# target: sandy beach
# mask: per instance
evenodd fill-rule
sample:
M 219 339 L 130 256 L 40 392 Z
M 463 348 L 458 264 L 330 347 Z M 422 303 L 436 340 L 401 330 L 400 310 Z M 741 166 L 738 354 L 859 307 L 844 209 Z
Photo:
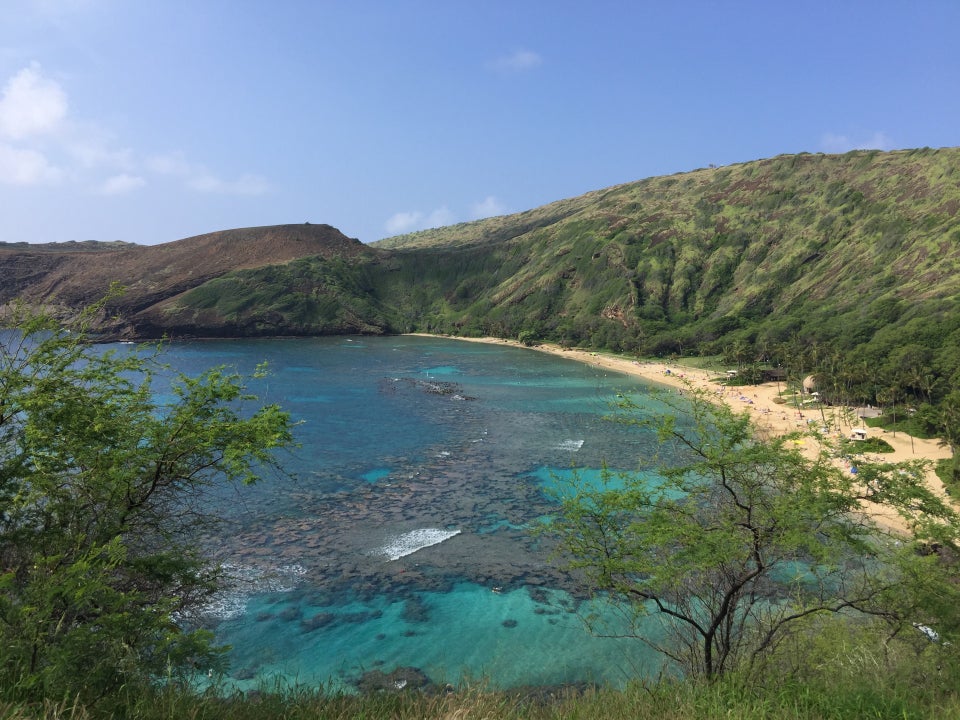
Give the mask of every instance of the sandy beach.
M 727 387 L 717 381 L 717 373 L 673 365 L 666 362 L 634 360 L 578 349 L 567 349 L 548 343 L 527 347 L 516 341 L 493 338 L 468 338 L 444 336 L 459 340 L 521 347 L 564 357 L 597 367 L 679 389 L 689 387 L 707 391 L 736 412 L 747 412 L 758 431 L 769 436 L 780 436 L 797 431 L 806 431 L 810 425 L 821 427 L 824 417 L 847 436 L 855 420 L 853 412 L 848 409 L 830 407 L 822 410 L 814 406 L 799 410 L 776 402 L 782 385 L 774 382 L 742 387 Z M 870 457 L 885 462 L 924 460 L 930 461 L 926 473 L 926 485 L 941 497 L 947 497 L 942 483 L 933 470 L 934 461 L 952 456 L 950 449 L 935 439 L 912 438 L 903 432 L 894 433 L 878 428 L 871 428 L 868 433 L 882 438 L 894 448 L 894 452 Z M 891 511 L 875 504 L 866 509 L 878 523 L 891 529 L 908 532 L 906 524 Z M 816 451 L 816 442 L 812 436 L 803 440 L 805 450 L 812 454 Z

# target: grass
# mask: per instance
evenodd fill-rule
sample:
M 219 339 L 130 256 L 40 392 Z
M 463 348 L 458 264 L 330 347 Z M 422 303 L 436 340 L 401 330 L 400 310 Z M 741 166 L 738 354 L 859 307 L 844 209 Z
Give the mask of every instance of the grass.
M 881 438 L 877 437 L 870 437 L 863 440 L 853 442 L 851 448 L 859 452 L 884 453 L 891 453 L 895 451 L 893 447 L 888 442 Z
M 392 718 L 399 720 L 485 720 L 491 718 L 507 720 L 704 720 L 737 718 L 743 720 L 779 718 L 838 720 L 867 718 L 942 719 L 960 718 L 960 701 L 955 690 L 944 685 L 936 693 L 913 686 L 908 681 L 866 675 L 857 681 L 847 668 L 837 680 L 806 683 L 788 681 L 770 687 L 752 686 L 730 680 L 709 684 L 693 682 L 664 682 L 650 685 L 638 683 L 624 690 L 590 689 L 582 693 L 551 695 L 493 692 L 467 688 L 451 694 L 430 695 L 418 692 L 381 693 L 362 696 L 330 695 L 309 691 L 227 698 L 192 695 L 174 690 L 159 691 L 136 699 L 127 706 L 104 714 L 66 702 L 32 707 L 0 704 L 0 718 L 7 720 L 99 720 L 106 717 L 124 717 L 133 720 L 358 720 Z
M 865 418 L 864 421 L 868 427 L 879 427 L 891 432 L 902 432 L 911 435 L 916 438 L 925 439 L 931 439 L 937 437 L 930 432 L 919 422 L 918 422 L 906 412 L 902 412 L 895 416 L 889 413 L 873 418 Z

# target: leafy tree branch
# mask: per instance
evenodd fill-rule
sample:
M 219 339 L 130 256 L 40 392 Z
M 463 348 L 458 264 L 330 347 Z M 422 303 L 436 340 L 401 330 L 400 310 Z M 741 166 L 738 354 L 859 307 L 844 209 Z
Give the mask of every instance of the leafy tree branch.
M 750 674 L 801 621 L 820 615 L 882 617 L 898 628 L 924 610 L 920 584 L 955 597 L 953 586 L 916 571 L 919 542 L 954 543 L 956 516 L 951 507 L 923 486 L 922 465 L 858 462 L 858 476 L 845 472 L 834 456 L 836 449 L 821 445 L 813 458 L 805 456 L 789 438 L 763 440 L 755 436 L 748 418 L 691 389 L 681 403 L 665 398 L 672 413 L 649 416 L 627 399 L 621 401 L 615 420 L 658 435 L 657 457 L 646 459 L 645 467 L 657 469 L 654 481 L 649 472 L 625 474 L 599 488 L 582 483 L 563 498 L 560 516 L 549 530 L 557 535 L 569 568 L 580 572 L 588 585 L 637 617 L 659 617 L 668 632 L 663 640 L 640 637 L 677 663 L 685 673 L 711 679 L 734 670 Z M 891 507 L 912 526 L 912 539 L 878 526 L 862 508 L 864 499 Z
M 191 542 L 198 526 L 215 521 L 203 503 L 203 488 L 222 482 L 251 483 L 266 469 L 279 468 L 276 451 L 294 444 L 289 415 L 275 405 L 256 406 L 242 376 L 218 367 L 196 377 L 176 375 L 162 365 L 156 352 L 115 352 L 89 345 L 84 319 L 100 309 L 94 306 L 69 327 L 62 327 L 50 317 L 15 308 L 12 328 L 0 333 L 0 646 L 0 688 L 13 700 L 71 697 L 92 704 L 133 691 L 163 675 L 187 673 L 217 665 L 220 654 L 207 632 L 185 628 L 175 620 L 202 605 L 218 587 L 218 573 Z M 173 376 L 171 401 L 158 401 L 154 387 L 160 372 Z

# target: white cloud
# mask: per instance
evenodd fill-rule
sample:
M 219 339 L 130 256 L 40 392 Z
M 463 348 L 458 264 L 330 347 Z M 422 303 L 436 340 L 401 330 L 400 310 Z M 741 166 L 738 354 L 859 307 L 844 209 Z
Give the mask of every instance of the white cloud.
M 440 227 L 456 223 L 456 216 L 445 206 L 434 210 L 427 216 L 425 227 L 431 228 Z
M 446 207 L 446 205 L 427 213 L 420 211 L 405 211 L 396 213 L 389 218 L 385 224 L 385 230 L 390 235 L 396 235 L 431 228 L 441 227 L 457 223 L 456 215 Z
M 120 147 L 110 134 L 94 126 L 72 126 L 63 133 L 63 149 L 81 168 L 88 169 L 108 168 L 125 171 L 133 171 L 137 163 L 134 152 L 131 148 Z
M 821 148 L 828 153 L 843 153 L 855 150 L 864 150 L 868 149 L 887 150 L 893 149 L 893 142 L 883 131 L 876 131 L 869 138 L 861 139 L 853 139 L 845 135 L 826 133 L 821 139 Z
M 194 190 L 207 193 L 220 193 L 223 189 L 223 181 L 199 168 L 198 171 L 189 175 L 185 181 L 185 185 Z
M 62 125 L 67 113 L 67 96 L 58 83 L 43 76 L 38 64 L 34 63 L 20 71 L 6 82 L 0 101 L 0 136 L 17 141 L 54 132 Z
M 192 167 L 186 160 L 182 153 L 176 152 L 168 154 L 150 156 L 146 161 L 146 167 L 152 172 L 163 175 L 186 176 L 192 174 Z
M 253 174 L 243 174 L 232 180 L 225 180 L 201 170 L 187 179 L 186 186 L 191 189 L 206 193 L 249 196 L 263 195 L 269 191 L 269 183 L 263 178 Z
M 68 95 L 57 81 L 45 76 L 38 63 L 32 63 L 10 77 L 0 92 L 0 183 L 25 186 L 47 184 L 63 181 L 84 186 L 96 194 L 111 195 L 126 193 L 146 185 L 150 174 L 179 177 L 185 189 L 197 192 L 245 196 L 262 195 L 270 190 L 268 182 L 258 174 L 246 173 L 233 178 L 224 178 L 201 164 L 189 160 L 180 153 L 147 157 L 119 144 L 109 130 L 87 120 L 78 121 L 68 116 Z M 81 0 L 76 7 L 85 5 Z
M 267 193 L 270 189 L 269 183 L 261 176 L 247 173 L 231 180 L 225 180 L 211 172 L 203 165 L 190 163 L 180 151 L 168 154 L 153 156 L 146 161 L 147 168 L 157 174 L 181 178 L 185 187 L 198 192 L 216 194 L 253 196 Z
M 123 173 L 109 178 L 102 184 L 98 190 L 98 194 L 110 196 L 121 195 L 126 194 L 146 185 L 146 180 L 141 177 Z
M 0 158 L 0 183 L 23 186 L 55 184 L 64 178 L 64 171 L 51 162 L 45 148 L 36 143 L 48 136 L 54 136 L 62 129 L 67 113 L 67 97 L 59 84 L 44 77 L 38 64 L 34 63 L 18 72 L 7 80 L 0 95 L 0 142 Z
M 510 54 L 497 58 L 490 63 L 490 67 L 495 70 L 502 72 L 521 72 L 530 70 L 541 65 L 543 61 L 541 56 L 537 53 L 526 49 L 520 49 Z
M 455 224 L 462 221 L 456 214 L 444 205 L 428 213 L 418 210 L 397 212 L 386 221 L 384 228 L 388 236 L 408 233 L 431 228 L 443 227 Z M 509 211 L 500 200 L 491 195 L 470 206 L 469 219 L 474 220 L 505 214 Z
M 423 213 L 416 211 L 405 211 L 396 213 L 387 220 L 384 227 L 387 233 L 394 235 L 406 233 L 422 227 L 421 222 L 423 217 Z
M 483 200 L 474 204 L 471 208 L 470 219 L 481 219 L 506 214 L 508 211 L 505 205 L 494 196 L 488 196 Z
M 60 181 L 63 175 L 62 171 L 50 164 L 46 157 L 38 151 L 0 144 L 0 183 L 12 185 L 25 186 L 48 184 L 54 184 Z

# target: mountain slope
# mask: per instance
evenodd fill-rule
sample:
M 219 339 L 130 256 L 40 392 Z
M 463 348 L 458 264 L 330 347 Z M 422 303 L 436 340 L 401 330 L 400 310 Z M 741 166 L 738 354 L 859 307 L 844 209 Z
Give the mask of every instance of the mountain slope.
M 481 288 L 465 294 L 475 301 L 487 300 L 487 320 L 501 321 L 509 333 L 525 327 L 554 338 L 630 346 L 646 338 L 659 351 L 679 350 L 684 342 L 698 344 L 750 325 L 780 337 L 817 321 L 828 336 L 838 334 L 837 318 L 845 318 L 846 330 L 868 336 L 880 321 L 934 311 L 956 298 L 960 288 L 960 149 L 849 153 L 841 156 L 795 155 L 631 183 L 526 213 L 394 238 L 377 245 L 413 255 L 431 252 L 438 257 L 477 252 L 498 256 L 509 272 L 488 275 Z M 471 323 L 471 305 L 451 299 L 450 308 L 461 323 Z M 533 213 L 560 218 L 538 225 L 530 220 Z
M 154 246 L 143 246 L 121 243 L 66 243 L 46 245 L 0 245 L 0 274 L 4 279 L 0 292 L 0 304 L 19 298 L 28 302 L 49 305 L 65 313 L 103 298 L 115 282 L 125 287 L 123 296 L 109 306 L 112 313 L 120 313 L 113 330 L 143 335 L 141 316 L 149 316 L 155 305 L 231 272 L 286 263 L 305 256 L 340 257 L 354 258 L 371 252 L 357 240 L 350 239 L 331 226 L 306 224 L 247 228 L 215 232 Z
M 960 148 L 887 152 L 861 151 L 840 155 L 792 155 L 623 184 L 520 213 L 392 238 L 367 247 L 326 226 L 286 226 L 229 231 L 147 248 L 120 245 L 44 255 L 42 250 L 0 249 L 0 272 L 16 278 L 0 300 L 16 295 L 73 306 L 102 295 L 111 280 L 130 288 L 114 306 L 128 332 L 141 335 L 250 335 L 425 331 L 535 337 L 573 344 L 657 353 L 711 351 L 738 338 L 769 343 L 798 338 L 855 347 L 897 334 L 911 342 L 943 345 L 957 328 L 960 286 Z

